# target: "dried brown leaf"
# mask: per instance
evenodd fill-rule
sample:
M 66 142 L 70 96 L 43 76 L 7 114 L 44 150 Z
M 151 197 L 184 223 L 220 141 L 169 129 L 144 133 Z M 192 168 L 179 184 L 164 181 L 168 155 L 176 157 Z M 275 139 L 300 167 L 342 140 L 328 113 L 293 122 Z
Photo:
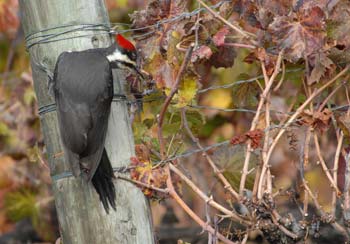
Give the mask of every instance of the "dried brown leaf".
M 136 157 L 132 157 L 131 160 L 131 164 L 132 168 L 130 172 L 131 178 L 138 181 L 151 186 L 161 188 L 165 188 L 166 186 L 167 175 L 165 170 L 161 167 L 156 167 L 155 169 L 150 161 L 144 161 L 138 160 L 140 159 Z M 156 198 L 165 197 L 158 192 L 146 187 L 140 187 L 145 195 L 148 197 L 152 198 Z M 142 155 L 143 158 L 146 155 Z
M 269 76 L 272 75 L 273 72 L 276 65 L 277 60 L 277 56 L 271 54 L 266 52 L 267 51 L 263 48 L 259 48 L 257 49 L 256 49 L 247 56 L 244 59 L 245 62 L 250 64 L 254 62 L 255 61 L 259 61 L 263 62 L 267 73 Z
M 143 36 L 137 41 L 137 46 L 144 61 L 144 69 L 152 75 L 156 83 L 159 88 L 171 87 L 179 68 L 182 55 L 176 49 L 176 45 L 185 33 L 184 26 L 189 20 L 184 19 L 174 22 L 164 23 L 159 25 L 159 28 L 148 28 L 136 31 L 137 34 L 141 34 Z M 146 10 L 138 11 L 131 15 L 133 21 L 132 28 L 140 28 L 147 27 L 156 23 L 164 19 L 168 19 L 187 11 L 186 8 L 187 2 L 183 0 L 178 0 L 174 1 L 151 1 Z
M 311 126 L 315 129 L 321 132 L 325 132 L 329 128 L 330 120 L 332 115 L 332 111 L 328 109 L 325 109 L 320 112 L 318 111 L 311 112 L 310 110 L 304 110 L 301 114 L 301 124 L 305 124 Z
M 219 67 L 228 68 L 233 66 L 236 55 L 236 53 L 233 47 L 223 46 L 221 47 L 219 47 L 217 52 L 214 53 L 211 57 L 209 61 L 210 64 L 216 68 L 221 68 Z
M 326 54 L 322 52 L 320 52 L 312 55 L 308 58 L 309 66 L 311 70 L 311 72 L 307 80 L 309 85 L 319 82 L 322 77 L 332 75 L 335 70 L 336 67 L 332 60 L 326 56 Z
M 250 142 L 253 149 L 256 149 L 260 147 L 262 138 L 263 138 L 264 134 L 264 133 L 262 130 L 258 129 L 250 131 L 242 135 L 236 136 L 235 137 L 231 139 L 231 144 L 234 145 L 245 143 L 249 138 L 252 141 Z
M 342 46 L 342 50 L 350 48 L 350 40 L 349 36 L 350 30 L 350 12 L 348 11 L 350 8 L 350 2 L 348 1 L 339 1 L 335 6 L 329 18 L 329 29 L 330 37 L 336 41 L 336 45 L 338 45 L 338 47 Z
M 285 57 L 292 62 L 297 62 L 300 58 L 304 58 L 323 49 L 325 42 L 326 33 L 325 30 L 325 15 L 322 9 L 318 7 L 313 7 L 313 8 L 305 10 L 289 16 L 282 16 L 276 17 L 269 27 L 268 30 L 272 37 L 273 41 L 277 46 L 279 50 L 285 49 Z

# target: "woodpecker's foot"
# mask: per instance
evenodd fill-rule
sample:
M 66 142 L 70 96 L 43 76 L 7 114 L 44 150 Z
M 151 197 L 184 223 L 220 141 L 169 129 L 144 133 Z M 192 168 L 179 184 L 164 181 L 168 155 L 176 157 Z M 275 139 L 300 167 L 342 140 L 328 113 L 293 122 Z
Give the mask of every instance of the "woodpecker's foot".
M 62 152 L 57 153 L 53 155 L 53 158 L 58 158 L 63 156 L 64 154 L 63 150 Z
M 88 174 L 90 173 L 90 169 L 86 168 L 83 168 L 82 166 L 81 170 L 83 173 Z

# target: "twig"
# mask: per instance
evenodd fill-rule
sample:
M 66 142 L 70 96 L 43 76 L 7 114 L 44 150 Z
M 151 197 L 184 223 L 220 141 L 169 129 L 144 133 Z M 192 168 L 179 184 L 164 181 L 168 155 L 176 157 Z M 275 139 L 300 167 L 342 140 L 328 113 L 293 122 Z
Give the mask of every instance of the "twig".
M 324 216 L 326 215 L 324 211 L 318 201 L 316 197 L 312 192 L 307 183 L 305 179 L 302 179 L 303 186 L 311 197 L 316 208 L 319 212 L 322 215 L 320 216 Z M 338 222 L 334 221 L 332 224 L 333 227 L 340 232 L 349 240 L 349 235 L 348 233 L 343 226 L 341 226 Z
M 198 215 L 194 213 L 190 207 L 186 204 L 176 192 L 173 185 L 170 172 L 170 164 L 169 164 L 165 166 L 165 170 L 166 170 L 168 176 L 167 181 L 167 187 L 169 190 L 169 194 L 185 212 L 198 224 L 206 231 L 210 232 L 212 235 L 216 235 L 223 243 L 232 244 L 238 244 L 237 242 L 233 242 L 229 240 L 224 236 L 220 233 L 217 233 L 213 227 L 209 225 L 206 224 Z
M 239 195 L 232 187 L 228 181 L 224 176 L 220 170 L 219 170 L 214 162 L 208 154 L 204 151 L 203 150 L 203 155 L 206 159 L 214 171 L 214 173 L 220 180 L 224 186 L 224 189 L 229 191 L 233 197 L 237 200 L 239 199 Z M 187 133 L 193 142 L 196 143 L 197 147 L 202 150 L 203 148 L 199 142 L 199 141 L 193 134 L 188 125 L 188 124 L 185 112 L 185 108 L 182 108 L 181 113 L 181 119 L 182 117 L 184 127 Z
M 346 164 L 345 171 L 345 175 L 344 192 L 344 214 L 345 212 L 345 211 L 349 211 L 350 207 L 350 198 L 349 194 L 350 182 L 350 153 L 346 153 L 345 158 L 344 156 L 345 162 L 345 166 Z
M 273 151 L 279 140 L 286 130 L 287 127 L 296 119 L 309 103 L 325 89 L 335 82 L 336 80 L 342 76 L 349 70 L 350 66 L 350 65 L 348 65 L 332 79 L 325 84 L 321 87 L 315 90 L 311 95 L 296 111 L 288 120 L 284 126 L 279 132 L 273 141 L 270 147 L 267 157 L 268 159 L 270 158 Z
M 343 83 L 340 84 L 334 88 L 330 94 L 325 98 L 320 106 L 319 105 L 318 112 L 321 112 L 326 105 L 329 100 L 340 88 L 341 87 L 343 86 Z
M 119 174 L 115 174 L 116 178 L 119 179 L 130 182 L 143 187 L 159 192 L 167 195 L 169 194 L 169 190 L 168 189 L 164 189 L 153 186 L 154 185 L 144 183 L 140 181 L 129 178 L 130 177 L 123 176 Z
M 333 173 L 333 180 L 336 186 L 338 184 L 337 179 L 338 175 L 338 171 L 339 159 L 343 143 L 343 140 L 344 136 L 342 132 L 340 134 L 336 151 L 334 158 Z M 340 195 L 339 196 L 340 192 L 334 191 L 333 190 L 332 199 L 332 212 L 333 216 L 335 216 L 336 210 L 336 205 L 337 199 Z
M 297 235 L 289 230 L 281 224 L 279 222 L 279 217 L 280 219 L 278 212 L 277 214 L 276 210 L 272 210 L 271 218 L 273 223 L 286 235 L 293 239 L 294 240 L 298 239 L 298 235 Z
M 317 209 L 321 214 L 322 215 L 324 215 L 324 212 L 321 205 L 319 203 L 316 196 L 313 193 L 309 187 L 306 180 L 303 178 L 302 177 L 302 181 L 304 189 L 306 190 L 313 201 L 314 204 Z
M 327 178 L 331 184 L 332 188 L 335 189 L 337 194 L 340 194 L 340 192 L 337 186 L 337 185 L 329 171 L 329 170 L 321 154 L 320 145 L 319 147 L 318 137 L 316 133 L 314 135 L 314 140 L 316 151 L 317 154 L 320 161 L 320 163 L 325 174 L 326 174 Z
M 54 197 L 52 196 L 48 196 L 50 197 L 46 197 L 36 202 L 35 205 L 36 208 L 40 208 L 46 206 L 50 203 L 54 201 Z
M 242 240 L 241 244 L 246 244 L 248 240 L 249 235 L 249 231 L 247 229 L 247 233 L 245 234 L 243 239 Z
M 176 79 L 174 83 L 170 93 L 167 97 L 161 109 L 158 120 L 158 138 L 160 145 L 160 152 L 162 160 L 166 159 L 165 158 L 165 144 L 164 139 L 162 133 L 162 128 L 164 120 L 165 113 L 173 97 L 177 91 L 183 76 L 185 72 L 185 70 L 191 58 L 192 53 L 194 46 L 192 42 L 185 55 L 184 61 L 183 61 Z
M 251 131 L 255 129 L 257 125 L 259 118 L 261 110 L 265 102 L 267 96 L 278 73 L 279 73 L 280 65 L 281 64 L 283 51 L 282 50 L 279 54 L 275 67 L 274 71 L 270 78 L 270 80 L 267 76 L 265 68 L 263 64 L 262 63 L 262 68 L 263 72 L 266 85 L 264 91 L 261 95 L 256 114 L 254 118 L 253 119 L 252 124 L 250 129 Z M 247 145 L 245 159 L 242 171 L 240 186 L 239 192 L 242 197 L 243 195 L 244 189 L 248 171 L 250 158 L 251 154 L 251 145 L 249 142 Z M 260 180 L 264 179 L 264 173 L 265 175 L 264 169 L 262 169 L 260 176 Z M 263 168 L 267 166 L 267 160 L 266 163 L 264 162 Z M 259 183 L 258 189 L 260 189 L 261 184 Z
M 229 22 L 221 16 L 216 12 L 213 10 L 206 4 L 201 0 L 197 0 L 201 5 L 209 11 L 212 15 L 220 20 L 228 26 L 235 31 L 239 33 L 244 37 L 248 37 L 248 36 L 252 37 L 256 37 L 256 35 L 245 31 L 243 30 L 238 26 L 236 26 Z
M 285 64 L 282 60 L 282 73 L 281 77 L 279 81 L 273 90 L 275 92 L 279 89 L 282 84 L 283 83 L 286 71 L 285 66 Z
M 304 149 L 303 162 L 305 166 L 309 164 L 309 158 L 310 144 L 311 136 L 313 128 L 311 127 L 312 126 L 308 127 L 306 132 L 304 145 Z
M 259 173 L 260 174 L 256 174 L 257 179 L 261 177 L 265 177 L 266 176 L 261 174 L 263 166 L 264 167 L 268 167 L 268 162 L 265 161 L 268 148 L 269 144 L 269 136 L 270 132 L 266 131 L 264 135 L 264 143 L 262 152 L 262 156 L 263 164 Z M 265 104 L 265 108 L 266 112 L 265 113 L 265 127 L 269 127 L 270 125 L 270 115 L 269 106 L 270 98 L 270 94 L 267 94 Z M 268 174 L 266 181 L 266 188 L 268 193 L 272 193 L 272 183 L 271 174 Z M 269 81 L 269 79 L 267 75 L 266 69 L 263 62 L 261 62 L 262 69 L 266 85 Z M 255 185 L 259 188 L 257 188 L 257 194 L 259 197 L 260 193 L 262 196 L 263 189 L 258 187 L 260 185 Z M 270 172 L 269 169 L 268 172 Z
M 180 171 L 177 167 L 170 163 L 169 166 L 170 170 L 179 176 L 193 191 L 209 205 L 214 208 L 218 210 L 224 214 L 239 222 L 248 225 L 252 224 L 250 222 L 237 215 L 233 212 L 224 207 L 209 197 L 203 192 L 187 177 Z
M 242 48 L 255 49 L 256 47 L 252 45 L 240 43 L 224 43 L 224 46 L 229 46 Z

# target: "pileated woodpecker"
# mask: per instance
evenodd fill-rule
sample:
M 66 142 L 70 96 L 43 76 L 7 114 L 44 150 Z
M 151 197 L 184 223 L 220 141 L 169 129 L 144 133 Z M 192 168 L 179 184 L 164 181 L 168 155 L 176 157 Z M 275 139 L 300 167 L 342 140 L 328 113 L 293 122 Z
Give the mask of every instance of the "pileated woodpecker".
M 116 209 L 115 200 L 116 196 L 113 181 L 114 176 L 112 167 L 104 147 L 111 102 L 113 97 L 113 84 L 112 69 L 126 67 L 135 69 L 139 73 L 136 63 L 137 56 L 135 46 L 118 33 L 115 37 L 115 43 L 106 48 L 99 48 L 82 51 L 64 52 L 58 57 L 51 86 L 52 86 L 56 102 L 59 126 L 65 158 L 69 163 L 74 176 L 77 177 L 81 176 L 88 182 L 92 182 L 107 213 L 109 212 L 109 204 L 114 210 Z

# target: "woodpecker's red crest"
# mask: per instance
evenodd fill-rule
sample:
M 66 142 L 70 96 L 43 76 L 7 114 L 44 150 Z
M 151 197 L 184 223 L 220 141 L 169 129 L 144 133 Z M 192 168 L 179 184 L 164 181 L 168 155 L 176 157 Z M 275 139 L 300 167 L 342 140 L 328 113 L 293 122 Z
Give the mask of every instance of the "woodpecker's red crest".
M 137 63 L 137 52 L 135 46 L 129 41 L 120 34 L 116 34 L 118 35 L 115 35 L 115 44 L 114 44 L 109 48 L 106 56 L 108 60 L 112 65 L 112 69 L 114 67 L 122 68 L 125 67 L 133 69 L 139 74 L 142 76 Z
M 129 51 L 135 51 L 136 49 L 134 45 L 129 41 L 122 36 L 121 34 L 117 34 L 115 37 L 115 41 L 117 42 L 119 46 Z

